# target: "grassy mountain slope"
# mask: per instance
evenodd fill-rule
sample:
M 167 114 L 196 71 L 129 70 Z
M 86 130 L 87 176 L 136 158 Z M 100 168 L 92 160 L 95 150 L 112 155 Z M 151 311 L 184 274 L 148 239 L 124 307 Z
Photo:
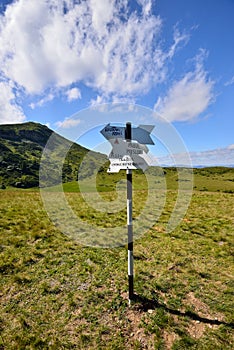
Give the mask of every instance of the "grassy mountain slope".
M 50 156 L 48 160 L 48 171 L 50 178 L 52 184 L 56 184 L 58 173 L 58 163 L 64 162 L 62 176 L 64 182 L 76 180 L 79 165 L 88 151 L 89 157 L 83 165 L 83 173 L 85 177 L 91 175 L 93 167 L 90 167 L 90 162 L 96 163 L 102 161 L 106 158 L 98 153 L 90 152 L 85 148 L 77 144 L 71 142 L 59 135 L 55 133 L 46 126 L 32 122 L 20 124 L 0 125 L 0 184 L 2 187 L 9 186 L 25 188 L 35 187 L 39 185 L 39 171 L 42 153 L 45 146 L 49 138 L 53 133 L 53 144 L 50 145 Z M 69 149 L 66 155 L 65 159 L 61 159 L 61 154 L 63 154 L 64 148 Z

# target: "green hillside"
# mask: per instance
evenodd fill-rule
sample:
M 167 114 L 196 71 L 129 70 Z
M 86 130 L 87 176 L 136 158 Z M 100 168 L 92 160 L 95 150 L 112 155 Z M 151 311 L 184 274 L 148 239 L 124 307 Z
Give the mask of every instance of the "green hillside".
M 222 167 L 206 167 L 208 168 L 195 169 L 193 170 L 194 174 L 194 188 L 195 190 L 206 191 L 216 191 L 230 193 L 234 193 L 234 168 Z
M 90 162 L 96 163 L 100 161 L 103 163 L 104 156 L 98 153 L 90 152 L 85 148 L 69 141 L 54 132 L 44 125 L 32 122 L 20 124 L 0 125 L 0 149 L 1 153 L 0 160 L 0 186 L 3 188 L 10 186 L 20 188 L 26 188 L 37 187 L 39 184 L 39 171 L 42 153 L 45 146 L 53 133 L 53 145 L 50 144 L 50 158 L 47 165 L 50 178 L 52 184 L 56 184 L 58 175 L 58 164 L 61 163 L 61 155 L 64 149 L 69 149 L 64 160 L 62 158 L 63 166 L 62 178 L 65 183 L 76 179 L 79 165 L 86 154 L 88 153 L 88 157 L 83 164 L 83 176 L 90 176 L 94 167 L 90 167 Z

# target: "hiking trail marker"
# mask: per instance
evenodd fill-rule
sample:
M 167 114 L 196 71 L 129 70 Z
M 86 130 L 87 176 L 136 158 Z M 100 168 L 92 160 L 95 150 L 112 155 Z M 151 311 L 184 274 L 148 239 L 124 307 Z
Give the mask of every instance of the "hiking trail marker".
M 155 145 L 150 135 L 151 132 L 155 126 L 149 125 L 140 125 L 136 128 L 132 128 L 131 123 L 127 122 L 126 127 L 118 126 L 112 126 L 108 124 L 100 131 L 105 138 L 112 144 L 112 150 L 109 155 L 110 165 L 108 171 L 110 173 L 115 173 L 122 169 L 126 169 L 127 185 L 127 216 L 128 238 L 128 271 L 129 293 L 129 306 L 134 298 L 134 291 L 133 250 L 133 235 L 132 212 L 132 170 L 137 169 L 142 169 L 144 172 L 148 167 L 150 160 L 148 154 L 149 150 L 146 144 Z
M 132 169 L 130 170 L 139 169 L 146 170 L 150 162 L 149 156 L 147 155 L 149 151 L 147 145 L 145 144 L 149 144 L 153 145 L 154 143 L 149 133 L 153 130 L 154 126 L 150 125 L 140 125 L 136 128 L 132 128 L 130 123 L 131 133 L 131 138 L 127 139 L 127 123 L 125 127 L 117 126 L 112 126 L 108 123 L 101 131 L 104 137 L 110 142 L 112 146 L 112 150 L 109 155 L 110 165 L 108 172 L 112 173 L 118 172 L 122 169 Z

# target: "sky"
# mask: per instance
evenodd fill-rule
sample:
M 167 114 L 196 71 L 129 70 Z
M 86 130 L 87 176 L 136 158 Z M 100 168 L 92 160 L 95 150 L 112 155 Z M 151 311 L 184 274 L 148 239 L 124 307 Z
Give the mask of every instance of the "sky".
M 190 154 L 194 164 L 219 165 L 234 165 L 234 159 L 234 14 L 234 0 L 73 0 L 0 0 L 0 124 L 17 123 L 32 121 L 41 123 L 69 137 L 69 131 L 79 130 L 79 134 L 87 132 L 88 128 L 98 131 L 94 127 L 107 121 L 113 124 L 126 121 L 126 109 L 118 110 L 119 114 L 111 113 L 102 117 L 100 112 L 105 104 L 113 105 L 124 104 L 133 110 L 135 106 L 139 106 L 138 111 L 143 111 L 145 124 L 153 124 L 160 129 L 158 115 L 172 127 L 176 135 L 174 144 L 179 134 Z M 92 131 L 89 136 L 80 139 L 86 147 L 93 147 L 92 142 L 96 133 Z M 128 116 L 134 124 L 138 125 L 141 121 L 138 112 Z M 172 144 L 170 152 L 177 152 Z M 95 116 L 93 112 L 96 108 L 100 111 Z M 168 140 L 160 140 L 167 146 Z

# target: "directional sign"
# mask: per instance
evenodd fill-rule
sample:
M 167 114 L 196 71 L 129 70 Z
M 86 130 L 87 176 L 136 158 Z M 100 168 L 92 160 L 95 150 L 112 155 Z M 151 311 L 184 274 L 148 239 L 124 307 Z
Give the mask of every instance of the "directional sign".
M 150 136 L 151 131 L 153 130 L 154 126 L 150 125 L 140 125 L 136 128 L 133 128 L 132 131 L 132 139 L 135 140 L 141 144 L 149 144 L 154 145 L 154 143 L 151 137 Z
M 109 140 L 112 145 L 112 150 L 110 154 L 109 155 L 109 159 L 121 159 L 126 155 L 130 156 L 137 155 L 141 155 L 145 152 L 146 154 L 149 151 L 147 146 L 145 145 L 140 144 L 136 142 L 127 142 L 121 139 L 111 139 L 113 140 Z
M 120 138 L 124 139 L 125 137 L 125 127 L 115 126 L 110 126 L 110 124 L 107 124 L 100 132 L 102 133 L 104 137 L 108 140 L 115 138 Z
M 154 142 L 150 136 L 151 131 L 153 130 L 154 126 L 150 125 L 139 125 L 138 127 L 134 128 L 132 128 L 132 140 L 134 140 L 140 143 L 141 144 L 152 144 L 153 146 Z M 101 132 L 106 139 L 110 141 L 112 139 L 125 139 L 125 127 L 117 126 L 112 126 L 108 123 L 101 131 Z
M 102 135 L 111 143 L 112 149 L 109 155 L 110 164 L 108 172 L 118 172 L 122 169 L 127 169 L 131 170 L 138 169 L 146 170 L 150 162 L 150 157 L 146 154 L 149 152 L 148 148 L 145 144 L 155 144 L 150 136 L 150 132 L 153 130 L 154 126 L 150 125 L 140 125 L 135 128 L 131 128 L 131 141 L 126 140 L 126 128 L 121 126 L 112 126 L 108 123 L 101 131 Z
M 113 139 L 108 141 L 112 142 L 111 143 L 113 148 L 109 155 L 110 165 L 108 172 L 118 172 L 122 169 L 141 169 L 144 171 L 146 170 L 150 161 L 149 157 L 147 156 L 148 150 L 148 146 L 140 144 L 136 142 L 128 142 L 122 139 L 116 139 L 119 141 L 116 143 L 115 139 Z
M 127 159 L 123 160 L 112 159 L 111 161 L 110 159 L 110 165 L 107 171 L 109 173 L 116 173 L 123 169 L 129 169 L 134 170 L 138 168 L 136 167 L 131 159 Z
M 133 170 L 137 169 L 141 169 L 144 171 L 148 168 L 148 164 L 145 160 L 144 158 L 138 157 L 135 158 L 134 161 L 133 161 L 130 156 L 129 158 L 117 159 L 110 159 L 110 165 L 108 170 L 106 171 L 110 173 L 115 173 L 120 171 L 122 169 L 129 169 Z

